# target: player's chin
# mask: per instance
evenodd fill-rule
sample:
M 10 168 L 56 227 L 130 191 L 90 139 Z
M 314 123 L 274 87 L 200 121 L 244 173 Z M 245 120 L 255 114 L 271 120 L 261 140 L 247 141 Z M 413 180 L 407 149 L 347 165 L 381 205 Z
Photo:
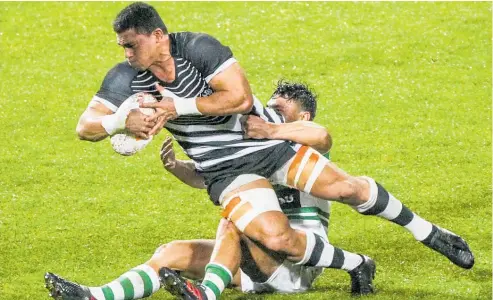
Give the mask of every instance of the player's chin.
M 135 62 L 131 62 L 127 60 L 128 64 L 133 68 L 139 71 L 143 71 L 147 69 L 146 67 L 139 63 Z

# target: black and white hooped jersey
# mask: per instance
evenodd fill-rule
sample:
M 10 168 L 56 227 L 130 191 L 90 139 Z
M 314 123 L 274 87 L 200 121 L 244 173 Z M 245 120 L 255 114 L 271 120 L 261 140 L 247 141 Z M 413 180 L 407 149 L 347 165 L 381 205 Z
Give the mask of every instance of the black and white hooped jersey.
M 158 83 L 176 95 L 183 98 L 208 96 L 214 92 L 209 83 L 214 76 L 236 62 L 230 49 L 222 44 L 214 38 L 206 34 L 185 32 L 170 33 L 170 51 L 175 64 L 175 80 L 170 83 L 161 81 L 149 71 L 139 71 L 134 69 L 126 62 L 118 64 L 108 72 L 101 87 L 93 99 L 104 104 L 114 112 L 130 96 L 138 92 L 145 92 L 153 94 L 158 100 L 162 98 L 154 85 Z M 266 140 L 244 139 L 240 122 L 241 114 L 224 116 L 181 116 L 174 120 L 168 121 L 165 127 L 175 138 L 188 156 L 196 162 L 196 166 L 199 171 L 205 171 L 223 169 L 227 165 L 220 165 L 273 146 L 288 142 L 277 140 Z M 260 101 L 254 97 L 254 106 L 251 113 L 271 122 L 277 122 L 280 117 L 274 111 L 264 107 Z

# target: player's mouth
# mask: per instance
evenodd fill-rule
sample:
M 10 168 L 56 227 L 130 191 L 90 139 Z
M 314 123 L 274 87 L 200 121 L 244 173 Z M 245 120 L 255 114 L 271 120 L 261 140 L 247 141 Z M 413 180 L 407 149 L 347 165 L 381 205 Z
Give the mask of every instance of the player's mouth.
M 142 68 L 142 66 L 136 61 L 132 61 L 128 59 L 127 60 L 128 64 L 135 69 L 141 70 Z

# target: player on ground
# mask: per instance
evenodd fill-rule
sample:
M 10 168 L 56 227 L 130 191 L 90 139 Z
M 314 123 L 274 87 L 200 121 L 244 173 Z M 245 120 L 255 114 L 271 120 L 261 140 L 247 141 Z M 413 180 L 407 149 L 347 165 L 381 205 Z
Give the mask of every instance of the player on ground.
M 232 223 L 223 219 L 219 227 L 216 242 L 212 240 L 175 241 L 160 247 L 149 261 L 122 275 L 119 279 L 100 287 L 86 287 L 70 282 L 50 273 L 46 277 L 48 287 L 52 296 L 59 299 L 81 300 L 86 299 L 115 299 L 137 299 L 154 293 L 159 288 L 150 284 L 146 287 L 135 283 L 145 282 L 157 284 L 158 270 L 160 275 L 160 279 L 170 291 L 177 295 L 183 295 L 189 292 L 186 287 L 190 286 L 170 269 L 179 270 L 183 276 L 193 279 L 203 279 L 205 274 L 204 269 L 222 265 L 220 260 L 225 254 L 238 258 L 238 264 L 231 274 L 222 274 L 231 277 L 230 285 L 239 287 L 246 292 L 282 292 L 289 293 L 305 291 L 322 271 L 320 267 L 295 266 L 288 261 L 284 261 L 284 256 L 260 247 L 240 233 Z M 276 109 L 283 112 L 283 119 L 296 125 L 281 124 L 271 125 L 251 116 L 247 123 L 246 135 L 256 135 L 260 131 L 268 131 L 271 138 L 285 138 L 284 132 L 296 129 L 305 142 L 325 154 L 331 147 L 331 138 L 325 129 L 310 122 L 316 114 L 316 98 L 305 85 L 280 81 L 270 104 Z M 276 191 L 282 211 L 288 216 L 291 226 L 300 230 L 315 232 L 327 241 L 328 223 L 330 212 L 330 202 L 314 198 L 307 194 L 277 185 Z M 334 248 L 346 257 L 346 264 L 341 267 L 350 273 L 352 293 L 356 295 L 368 294 L 373 291 L 372 280 L 375 270 L 375 264 L 366 257 Z M 161 159 L 165 168 L 185 183 L 196 188 L 205 188 L 204 179 L 194 169 L 193 162 L 176 160 L 170 138 L 163 143 Z
M 196 162 L 197 169 L 204 178 L 212 201 L 223 208 L 228 218 L 242 233 L 273 251 L 286 254 L 288 260 L 299 265 L 329 267 L 336 257 L 330 245 L 315 233 L 307 233 L 290 228 L 287 217 L 277 208 L 277 198 L 270 183 L 296 188 L 321 199 L 333 199 L 349 205 L 363 215 L 377 215 L 409 230 L 415 239 L 443 255 L 461 268 L 471 268 L 475 261 L 467 244 L 462 238 L 431 223 L 415 214 L 370 177 L 357 177 L 349 175 L 309 147 L 285 141 L 243 137 L 240 120 L 244 114 L 256 115 L 270 122 L 275 116 L 271 115 L 252 94 L 247 80 L 240 66 L 233 57 L 231 50 L 209 35 L 186 32 L 170 34 L 155 9 L 145 3 L 134 3 L 122 10 L 117 17 L 113 26 L 118 38 L 118 43 L 124 48 L 127 61 L 116 66 L 108 72 L 99 91 L 80 118 L 77 131 L 81 139 L 100 141 L 109 135 L 125 130 L 144 138 L 157 133 L 164 125 L 182 147 L 188 156 Z M 151 92 L 161 101 L 156 104 L 143 104 L 140 106 L 157 108 L 156 114 L 148 118 L 137 110 L 115 113 L 125 100 L 136 92 Z M 230 272 L 236 263 L 233 259 L 221 272 Z M 207 290 L 208 296 L 214 298 L 213 291 Z M 227 286 L 227 281 L 217 284 Z M 218 270 L 210 270 L 217 275 Z

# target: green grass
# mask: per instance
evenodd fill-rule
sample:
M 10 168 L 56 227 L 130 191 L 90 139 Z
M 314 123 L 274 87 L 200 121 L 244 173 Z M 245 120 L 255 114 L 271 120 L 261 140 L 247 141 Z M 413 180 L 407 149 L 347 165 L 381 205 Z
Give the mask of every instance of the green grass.
M 491 255 L 491 162 L 492 26 L 491 3 L 483 2 L 288 2 L 210 2 L 154 2 L 171 31 L 199 31 L 209 33 L 231 47 L 247 74 L 255 94 L 266 101 L 280 77 L 308 82 L 320 96 L 318 122 L 328 127 L 334 138 L 333 159 L 349 173 L 373 176 L 411 208 L 422 216 L 464 236 L 476 255 L 476 266 L 465 272 L 418 243 L 405 230 L 377 218 L 360 216 L 343 205 L 334 204 L 329 238 L 335 245 L 372 256 L 378 264 L 375 299 L 492 299 Z M 99 285 L 114 279 L 130 268 L 147 260 L 158 245 L 176 239 L 213 238 L 220 211 L 210 203 L 205 192 L 188 189 L 164 171 L 159 163 L 158 152 L 164 133 L 144 151 L 133 157 L 121 157 L 114 153 L 107 141 L 94 144 L 77 140 L 74 129 L 79 116 L 99 86 L 107 70 L 122 59 L 122 50 L 117 47 L 111 25 L 114 16 L 128 3 L 92 2 L 28 3 L 2 2 L 0 9 L 0 299 L 47 299 L 42 280 L 45 271 L 52 271 L 89 285 Z M 298 296 L 272 295 L 267 299 L 347 299 L 349 277 L 341 271 L 328 270 L 317 282 L 314 291 Z M 226 296 L 235 299 L 258 299 L 229 291 Z M 152 299 L 169 299 L 163 291 Z

